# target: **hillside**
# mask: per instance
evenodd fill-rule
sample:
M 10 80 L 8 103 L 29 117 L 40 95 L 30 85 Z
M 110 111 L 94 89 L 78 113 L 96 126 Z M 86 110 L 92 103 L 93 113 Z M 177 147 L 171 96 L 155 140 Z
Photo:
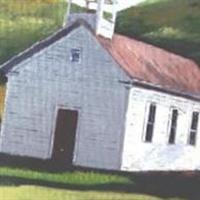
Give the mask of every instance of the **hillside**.
M 27 48 L 32 44 L 41 39 L 52 33 L 60 27 L 62 23 L 65 10 L 64 0 L 42 0 L 44 1 L 36 0 L 10 0 L 8 1 L 4 0 L 0 0 L 0 63 L 2 63 L 14 55 Z
M 184 56 L 196 60 L 200 64 L 200 0 L 148 0 L 137 7 L 133 7 L 119 13 L 117 23 L 117 32 L 146 41 L 147 42 Z
M 200 63 L 200 0 L 148 0 L 136 7 L 133 7 L 119 13 L 117 21 L 116 31 L 125 35 L 137 38 L 156 45 L 184 56 L 192 58 Z M 27 48 L 32 44 L 52 33 L 60 27 L 62 26 L 63 18 L 66 8 L 65 0 L 8 0 L 10 1 L 2 0 L 0 2 L 0 63 L 2 63 L 14 55 Z

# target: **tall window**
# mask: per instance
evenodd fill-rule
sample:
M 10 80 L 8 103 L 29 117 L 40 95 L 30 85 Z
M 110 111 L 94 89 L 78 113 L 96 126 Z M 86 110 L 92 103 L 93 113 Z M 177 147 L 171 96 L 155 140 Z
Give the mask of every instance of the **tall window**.
M 169 142 L 168 140 L 169 144 L 174 144 L 175 142 L 176 133 L 177 125 L 178 115 L 178 111 L 177 109 L 173 109 L 172 111 L 171 124 L 169 136 Z
M 192 120 L 190 130 L 189 141 L 188 141 L 190 145 L 194 145 L 196 144 L 196 140 L 198 125 L 199 117 L 199 113 L 197 112 L 193 112 L 192 116 Z
M 145 141 L 147 142 L 151 142 L 153 137 L 154 124 L 155 120 L 156 110 L 156 106 L 155 104 L 151 104 L 149 108 L 148 119 L 146 128 Z

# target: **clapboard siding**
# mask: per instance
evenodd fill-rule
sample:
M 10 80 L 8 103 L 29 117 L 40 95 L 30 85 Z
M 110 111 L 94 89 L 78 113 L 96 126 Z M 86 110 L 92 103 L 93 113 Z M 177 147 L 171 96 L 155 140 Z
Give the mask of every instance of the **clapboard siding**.
M 7 93 L 5 105 L 5 113 L 1 135 L 1 151 L 7 153 L 26 156 L 37 157 L 46 159 L 51 157 L 57 109 L 60 108 L 75 109 L 79 110 L 78 127 L 75 146 L 74 164 L 84 166 L 109 169 L 120 169 L 121 153 L 125 122 L 124 122 L 128 96 L 128 90 L 119 81 L 129 79 L 121 68 L 115 62 L 107 52 L 98 42 L 91 32 L 83 26 L 81 26 L 47 48 L 41 51 L 14 67 L 8 76 Z M 81 48 L 81 64 L 70 62 L 70 48 Z
M 197 142 L 195 146 L 188 145 L 187 143 L 192 117 L 192 112 L 196 111 L 200 112 L 200 103 L 198 102 L 179 97 L 173 96 L 169 94 L 154 91 L 141 88 L 134 87 L 130 90 L 129 101 L 129 106 L 128 106 L 125 137 L 123 155 L 122 169 L 128 171 L 163 170 L 192 170 L 199 169 L 200 165 L 200 158 L 199 154 L 200 150 L 200 124 L 199 124 L 197 136 Z M 147 107 L 151 102 L 155 103 L 157 107 L 156 114 L 153 138 L 152 143 L 147 143 L 143 140 L 145 132 L 146 121 L 148 116 Z M 169 122 L 171 118 L 170 113 L 172 108 L 178 109 L 179 114 L 178 119 L 176 139 L 174 145 L 168 144 L 169 132 Z

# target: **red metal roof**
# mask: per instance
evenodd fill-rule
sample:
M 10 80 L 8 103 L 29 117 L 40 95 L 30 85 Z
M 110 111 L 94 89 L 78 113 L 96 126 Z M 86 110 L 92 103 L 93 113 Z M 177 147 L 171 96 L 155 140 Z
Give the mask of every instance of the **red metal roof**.
M 175 91 L 179 93 L 183 93 L 188 95 L 191 97 L 197 96 L 200 97 L 200 67 L 193 61 L 174 54 L 166 51 L 154 46 L 145 43 L 122 35 L 114 34 L 113 38 L 112 40 L 106 39 L 102 37 L 97 37 L 97 38 L 104 48 L 108 50 L 112 56 L 117 62 L 128 74 L 131 78 L 147 85 L 151 85 L 160 87 L 169 91 Z M 89 24 L 83 20 L 79 19 L 69 27 L 66 27 L 60 30 L 56 33 L 42 41 L 39 42 L 23 52 L 17 55 L 2 65 L 0 67 L 0 72 L 7 74 L 14 66 L 55 42 L 56 41 L 65 36 L 73 30 L 81 25 L 83 25 L 94 34 L 95 34 Z
M 112 40 L 108 40 L 99 36 L 98 39 L 105 49 L 106 48 L 122 68 L 133 78 L 155 85 L 168 89 L 176 90 L 182 92 L 191 93 L 200 96 L 200 69 L 198 65 L 193 61 L 174 54 L 154 46 L 145 43 L 131 38 L 126 37 L 121 35 L 115 34 Z

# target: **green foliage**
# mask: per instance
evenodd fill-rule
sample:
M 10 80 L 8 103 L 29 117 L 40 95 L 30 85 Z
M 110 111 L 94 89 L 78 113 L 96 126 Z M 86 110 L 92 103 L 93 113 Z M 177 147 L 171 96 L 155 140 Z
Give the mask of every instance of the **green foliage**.
M 119 13 L 118 17 L 116 30 L 118 32 L 131 37 L 137 37 L 145 41 L 182 55 L 193 59 L 200 63 L 200 55 L 199 57 L 200 51 L 200 0 L 148 0 L 143 3 L 137 7 L 133 7 Z
M 200 4 L 199 0 L 146 0 L 145 2 L 138 6 L 126 10 L 119 13 L 117 21 L 116 31 L 125 35 L 132 37 L 137 37 L 148 42 L 174 52 L 191 58 L 200 63 Z M 65 0 L 0 0 L 0 63 L 3 63 L 14 55 L 29 47 L 29 46 L 37 41 L 42 39 L 51 34 L 61 26 L 63 22 L 63 17 L 67 7 Z M 80 13 L 83 9 L 77 6 L 73 6 L 72 10 Z
M 47 0 L 43 1 L 35 0 L 8 0 L 10 1 L 1 0 L 0 3 L 0 63 L 4 62 L 14 55 L 29 47 L 29 46 L 37 41 L 42 39 L 49 35 L 58 29 L 62 25 L 63 21 L 63 17 L 67 6 L 64 0 Z

